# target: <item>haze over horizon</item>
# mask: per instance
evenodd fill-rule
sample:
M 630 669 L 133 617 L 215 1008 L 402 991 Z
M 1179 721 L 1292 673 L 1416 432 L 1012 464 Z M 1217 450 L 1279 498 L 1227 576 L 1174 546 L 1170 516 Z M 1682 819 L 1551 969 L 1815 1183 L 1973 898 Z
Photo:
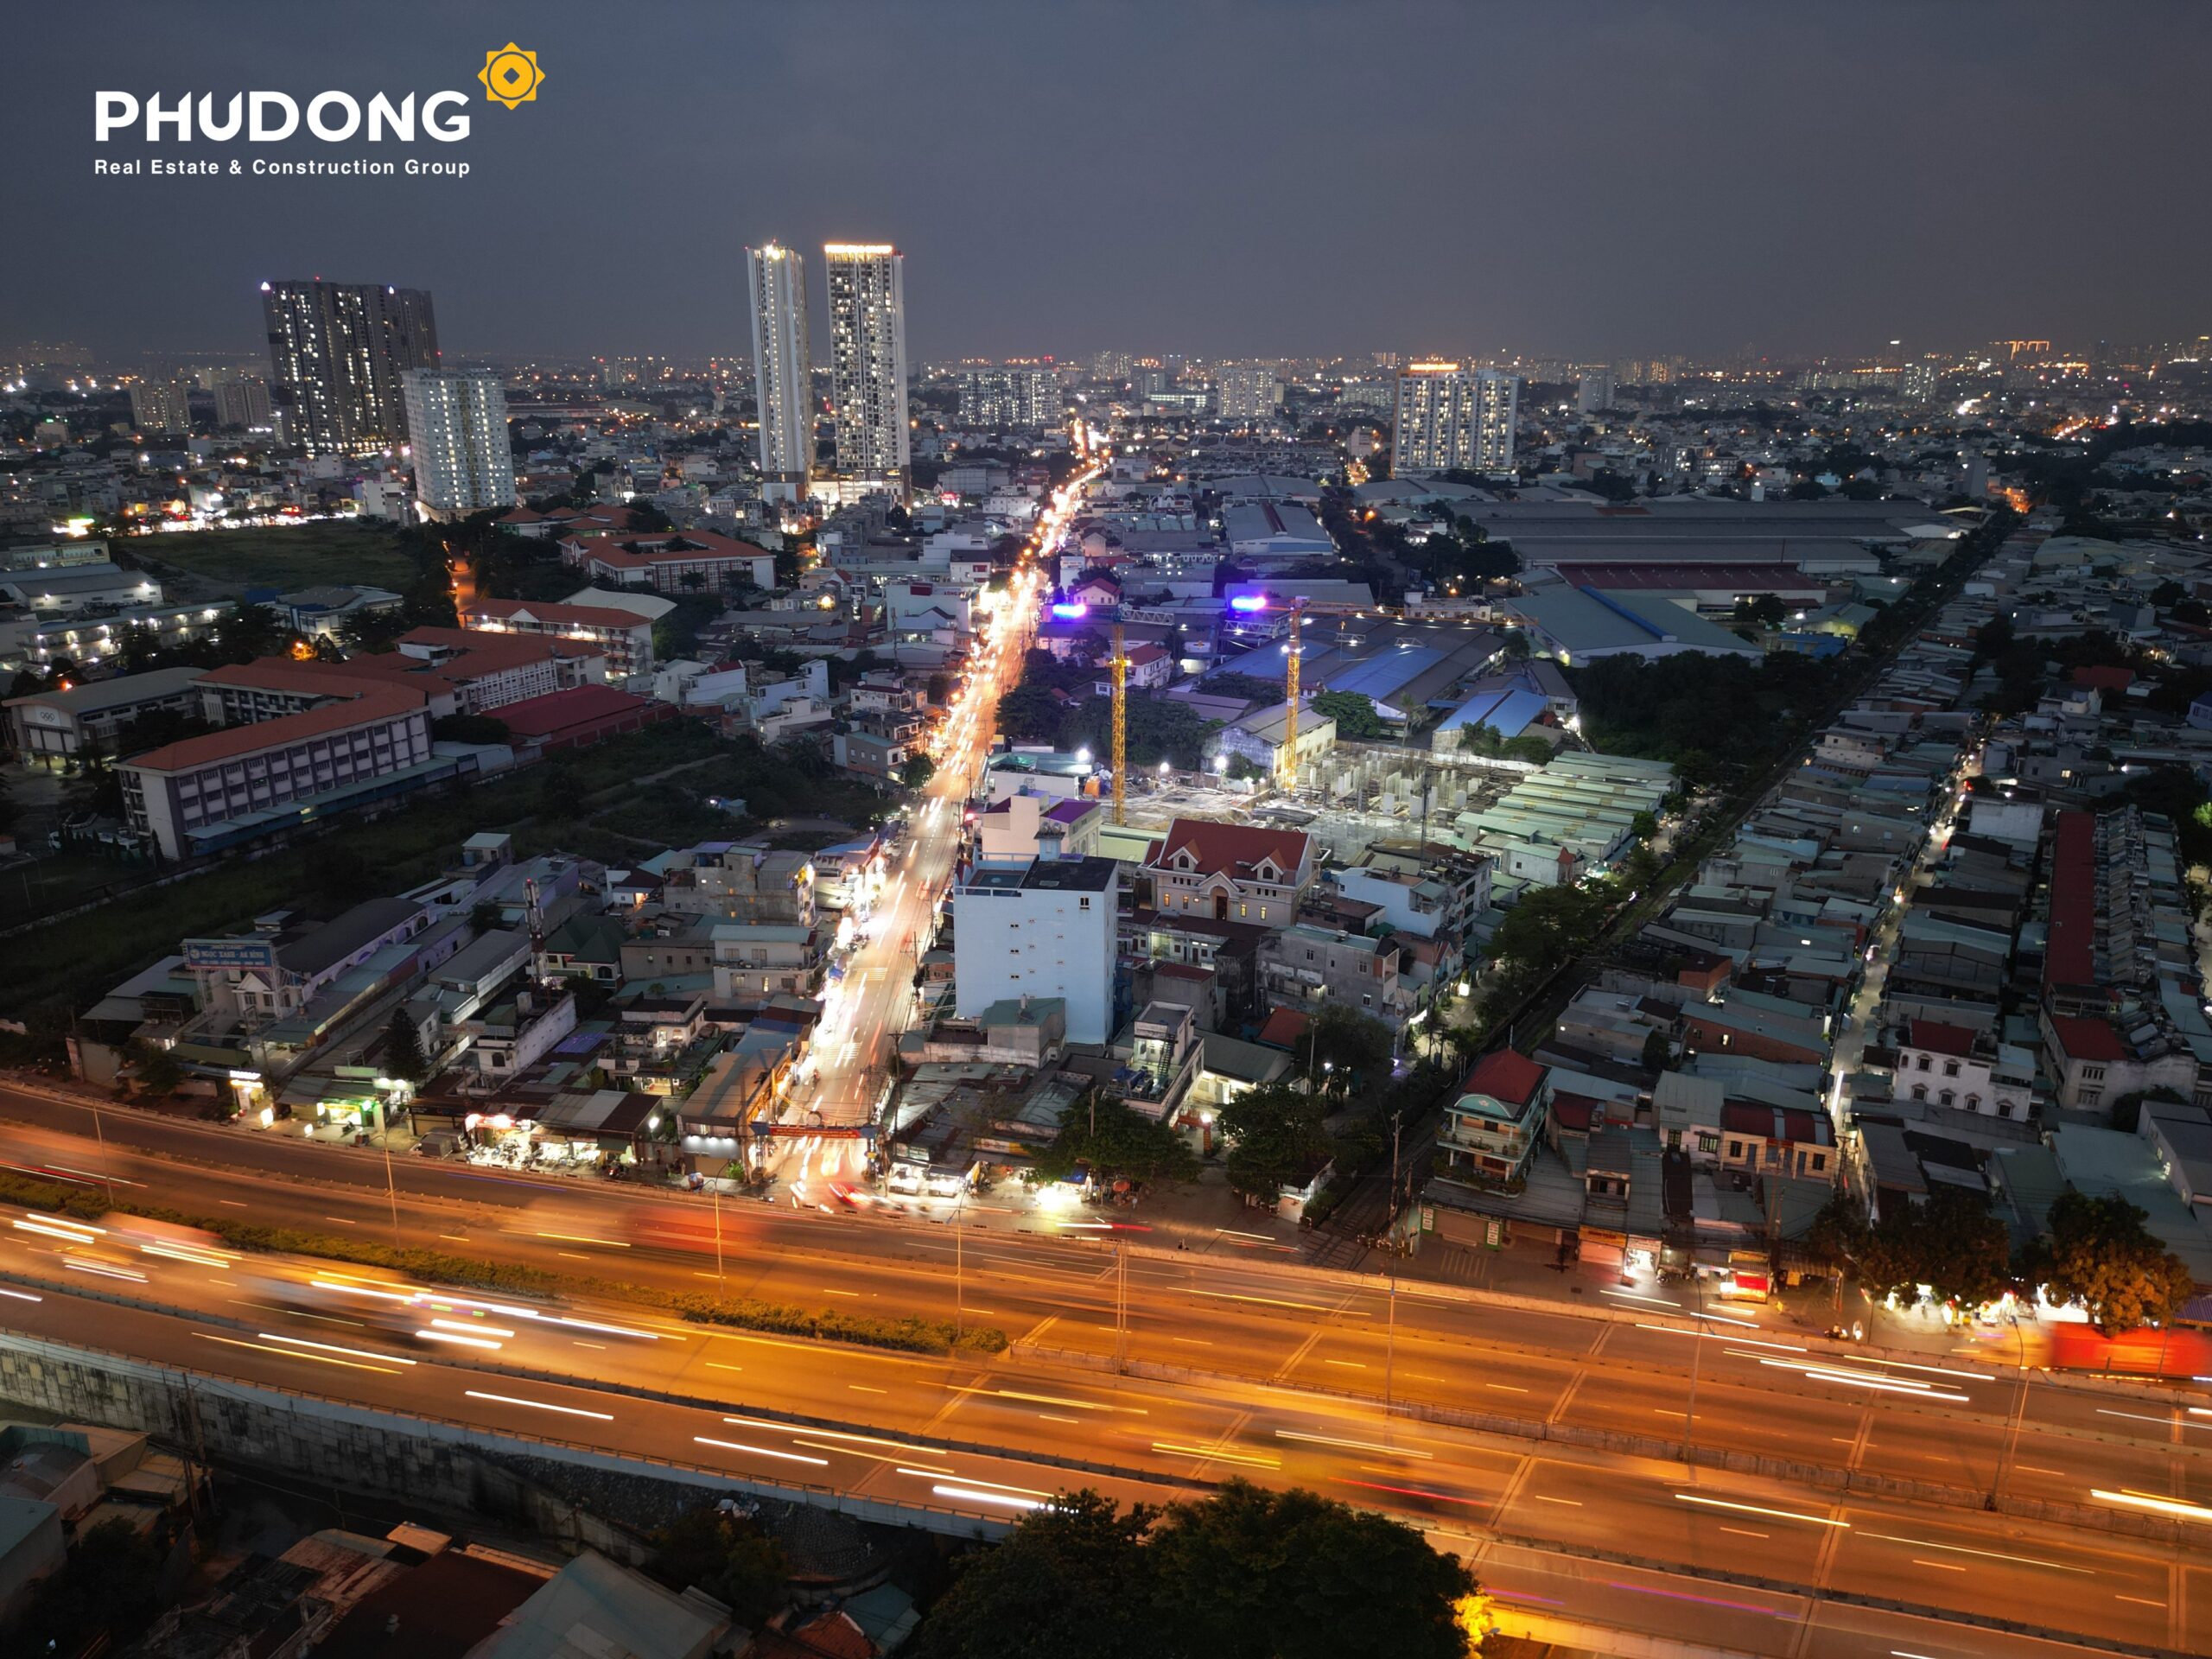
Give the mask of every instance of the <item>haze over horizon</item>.
M 2154 2 L 2112 16 L 2061 4 L 1937 10 L 1883 3 L 1814 16 L 1747 4 L 1547 10 L 1398 3 L 1360 13 L 1305 3 L 1011 5 L 542 6 L 512 14 L 430 11 L 367 35 L 345 14 L 111 6 L 54 14 L 19 46 L 15 125 L 18 222 L 40 227 L 37 254 L 0 274 L 0 335 L 76 341 L 101 353 L 260 350 L 257 282 L 317 274 L 431 289 L 452 352 L 504 358 L 750 351 L 741 289 L 743 247 L 773 237 L 816 256 L 825 239 L 889 239 L 905 250 L 913 360 L 1125 350 L 1274 357 L 1369 352 L 1841 354 L 1948 347 L 2005 334 L 2137 342 L 2205 331 L 2187 305 L 2212 254 L 2200 168 L 2212 124 L 2196 80 L 2212 41 L 2207 8 Z M 472 164 L 468 179 L 94 178 L 93 92 L 388 92 L 469 89 L 486 51 L 512 38 L 537 53 L 546 77 L 539 99 L 511 111 L 474 98 L 471 139 L 450 149 Z M 233 158 L 249 147 L 199 142 L 130 152 Z M 367 147 L 252 146 L 282 155 L 370 152 Z

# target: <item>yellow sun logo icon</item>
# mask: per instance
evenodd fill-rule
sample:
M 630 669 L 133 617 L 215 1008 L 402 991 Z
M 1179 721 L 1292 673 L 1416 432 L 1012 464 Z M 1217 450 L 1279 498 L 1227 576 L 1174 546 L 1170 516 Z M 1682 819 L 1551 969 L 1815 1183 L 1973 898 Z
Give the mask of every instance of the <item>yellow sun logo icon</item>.
M 505 48 L 486 52 L 485 63 L 477 78 L 486 86 L 488 101 L 498 101 L 512 111 L 524 101 L 534 101 L 544 77 L 533 51 L 524 49 L 511 41 Z

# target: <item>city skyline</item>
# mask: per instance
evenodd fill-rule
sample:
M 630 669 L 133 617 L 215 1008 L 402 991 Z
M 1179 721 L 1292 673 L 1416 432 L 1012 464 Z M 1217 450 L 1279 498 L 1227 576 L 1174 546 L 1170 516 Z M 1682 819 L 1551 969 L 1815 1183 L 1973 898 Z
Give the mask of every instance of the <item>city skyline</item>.
M 664 15 L 655 54 L 583 8 L 543 8 L 531 21 L 548 86 L 534 103 L 475 112 L 467 180 L 86 179 L 94 152 L 88 60 L 108 86 L 433 88 L 483 60 L 474 23 L 441 16 L 337 50 L 336 24 L 305 19 L 238 58 L 234 41 L 155 11 L 113 39 L 90 16 L 57 18 L 26 46 L 26 88 L 10 118 L 67 163 L 25 176 L 23 212 L 66 234 L 0 282 L 0 311 L 25 338 L 78 340 L 101 353 L 250 345 L 235 296 L 264 276 L 318 271 L 398 279 L 439 292 L 453 337 L 499 357 L 735 348 L 746 332 L 728 295 L 746 245 L 772 230 L 802 249 L 860 234 L 893 241 L 917 261 L 915 361 L 1141 347 L 1259 356 L 1393 348 L 1412 353 L 1834 354 L 2018 333 L 2133 340 L 2202 332 L 2181 308 L 2212 245 L 2189 201 L 2188 158 L 2202 151 L 2206 118 L 2186 79 L 2212 29 L 2202 9 L 2149 4 L 2125 30 L 2056 6 L 2011 7 L 2002 30 L 1975 16 L 1879 6 L 1828 21 L 1732 5 L 1586 12 L 1573 35 L 1501 10 L 1397 6 L 1370 13 L 1351 54 L 1325 11 L 1222 6 L 1192 16 L 1143 5 L 1045 16 L 989 5 L 925 15 L 868 7 L 870 27 L 838 29 L 820 14 Z M 1067 73 L 1133 89 L 1210 63 L 1241 66 L 1205 97 L 1167 97 L 1068 146 L 993 142 L 1045 122 Z M 582 237 L 553 262 L 486 228 L 547 208 L 538 181 L 558 176 L 567 201 L 616 204 L 655 231 L 652 258 L 627 238 Z M 1406 101 L 1395 88 L 1408 56 L 1487 67 L 1481 98 Z M 2120 257 L 2102 238 L 2036 235 L 2037 219 L 2070 200 L 2137 226 Z M 155 283 L 68 230 L 99 213 L 163 253 Z M 965 131 L 906 89 L 988 88 L 994 119 Z M 820 100 L 803 67 L 833 44 L 849 80 L 892 96 Z M 721 121 L 706 76 L 735 53 L 749 64 L 741 127 Z M 1189 191 L 1199 207 L 1180 236 L 1160 229 L 1161 192 Z M 662 115 L 606 142 L 607 114 L 648 95 Z

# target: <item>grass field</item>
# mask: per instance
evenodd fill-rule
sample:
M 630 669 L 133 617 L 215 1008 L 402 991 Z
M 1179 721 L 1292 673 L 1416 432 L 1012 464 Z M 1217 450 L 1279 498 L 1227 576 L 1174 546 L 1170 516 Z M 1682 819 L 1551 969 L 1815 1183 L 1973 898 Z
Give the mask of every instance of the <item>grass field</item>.
M 403 592 L 413 582 L 416 569 L 389 528 L 374 524 L 319 520 L 292 526 L 161 533 L 118 540 L 113 546 L 143 563 L 186 572 L 219 588 L 232 590 L 264 586 L 289 591 L 321 584 L 372 585 Z

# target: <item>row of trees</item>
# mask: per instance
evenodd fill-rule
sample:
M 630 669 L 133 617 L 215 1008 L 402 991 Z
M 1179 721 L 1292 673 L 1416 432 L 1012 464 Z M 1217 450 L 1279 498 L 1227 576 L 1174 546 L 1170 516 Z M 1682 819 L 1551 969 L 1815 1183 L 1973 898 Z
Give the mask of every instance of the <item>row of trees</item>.
M 2047 1234 L 2017 1253 L 2005 1222 L 1991 1213 L 1979 1192 L 1940 1185 L 1922 1202 L 1897 1205 L 1871 1225 L 1851 1197 L 1840 1192 L 1816 1220 L 1805 1245 L 1834 1263 L 1848 1263 L 1870 1294 L 1913 1300 L 1925 1288 L 1936 1300 L 1977 1307 L 2011 1290 L 2041 1288 L 2053 1303 L 2081 1305 L 2099 1330 L 2109 1335 L 2168 1320 L 2193 1294 L 2191 1274 L 2147 1229 L 2145 1212 L 2121 1197 L 2066 1192 L 2050 1207 Z
M 1436 1549 L 1412 1526 L 1298 1489 L 1276 1493 L 1233 1480 L 1205 1500 L 1119 1510 L 1111 1500 L 1088 1490 L 1063 1497 L 1025 1519 L 1003 1541 L 971 1558 L 915 1635 L 919 1659 L 1464 1659 L 1490 1628 L 1487 1607 L 1467 1567 Z

